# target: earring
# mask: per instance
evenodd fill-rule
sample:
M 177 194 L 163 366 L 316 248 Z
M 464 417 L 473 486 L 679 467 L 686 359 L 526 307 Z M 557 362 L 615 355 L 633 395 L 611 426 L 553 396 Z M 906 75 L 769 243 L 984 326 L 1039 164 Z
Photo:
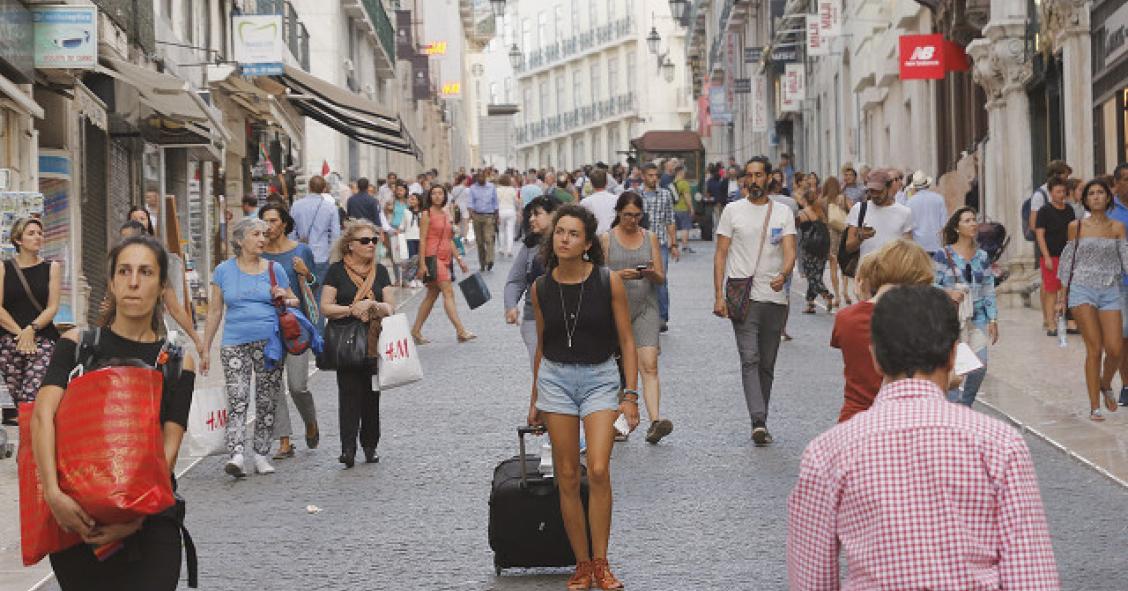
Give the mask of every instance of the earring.
M 582 256 L 582 259 L 585 261 L 590 261 L 589 251 L 585 251 Z

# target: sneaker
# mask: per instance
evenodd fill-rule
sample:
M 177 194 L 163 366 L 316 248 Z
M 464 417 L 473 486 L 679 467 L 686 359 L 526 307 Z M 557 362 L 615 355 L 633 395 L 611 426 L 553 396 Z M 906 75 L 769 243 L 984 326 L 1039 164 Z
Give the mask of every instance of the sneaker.
M 267 460 L 266 456 L 258 454 L 254 454 L 254 460 L 255 472 L 261 474 L 272 474 L 276 471 L 270 463 Z
M 753 442 L 758 446 L 764 446 L 772 443 L 773 439 L 770 433 L 764 425 L 758 425 L 753 428 L 752 437 Z
M 237 478 L 242 478 L 246 476 L 244 465 L 244 458 L 242 454 L 235 454 L 226 464 L 224 470 L 227 474 Z
M 673 423 L 667 419 L 660 419 L 652 422 L 647 432 L 646 439 L 647 443 L 656 444 L 660 442 L 663 438 L 671 433 L 673 429 Z
M 1128 386 L 1126 386 L 1121 389 L 1119 397 L 1119 406 L 1128 406 Z

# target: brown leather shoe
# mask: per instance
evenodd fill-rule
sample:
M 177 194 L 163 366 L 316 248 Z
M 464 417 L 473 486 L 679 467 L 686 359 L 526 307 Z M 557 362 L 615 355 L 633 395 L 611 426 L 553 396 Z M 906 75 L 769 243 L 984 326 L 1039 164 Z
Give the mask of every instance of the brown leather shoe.
M 597 558 L 592 561 L 592 586 L 605 591 L 616 591 L 625 589 L 623 583 L 611 573 L 608 562 L 605 558 Z
M 576 570 L 567 583 L 567 587 L 568 591 L 588 591 L 592 586 L 592 561 L 579 561 L 576 566 Z

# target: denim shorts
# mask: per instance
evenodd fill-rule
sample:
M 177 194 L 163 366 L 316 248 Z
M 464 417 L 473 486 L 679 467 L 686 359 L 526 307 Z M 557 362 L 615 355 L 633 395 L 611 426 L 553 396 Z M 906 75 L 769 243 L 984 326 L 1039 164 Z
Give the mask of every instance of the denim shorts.
M 556 363 L 547 359 L 542 359 L 538 374 L 536 408 L 543 412 L 585 417 L 592 413 L 607 410 L 618 410 L 620 381 L 619 371 L 616 361 L 612 358 L 602 363 L 593 365 Z
M 692 230 L 693 224 L 693 218 L 690 212 L 674 211 L 676 229 L 680 231 L 685 230 Z
M 1068 307 L 1072 308 L 1086 304 L 1093 306 L 1099 311 L 1121 311 L 1121 292 L 1120 287 L 1116 285 L 1098 288 L 1075 284 L 1070 287 L 1068 295 Z

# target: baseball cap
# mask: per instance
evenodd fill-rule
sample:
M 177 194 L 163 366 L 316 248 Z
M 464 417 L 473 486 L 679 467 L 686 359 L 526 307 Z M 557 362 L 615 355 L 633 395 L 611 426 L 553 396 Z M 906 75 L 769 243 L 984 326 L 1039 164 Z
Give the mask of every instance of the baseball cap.
M 870 171 L 866 178 L 866 189 L 875 190 L 884 190 L 892 178 L 887 171 L 881 169 Z

